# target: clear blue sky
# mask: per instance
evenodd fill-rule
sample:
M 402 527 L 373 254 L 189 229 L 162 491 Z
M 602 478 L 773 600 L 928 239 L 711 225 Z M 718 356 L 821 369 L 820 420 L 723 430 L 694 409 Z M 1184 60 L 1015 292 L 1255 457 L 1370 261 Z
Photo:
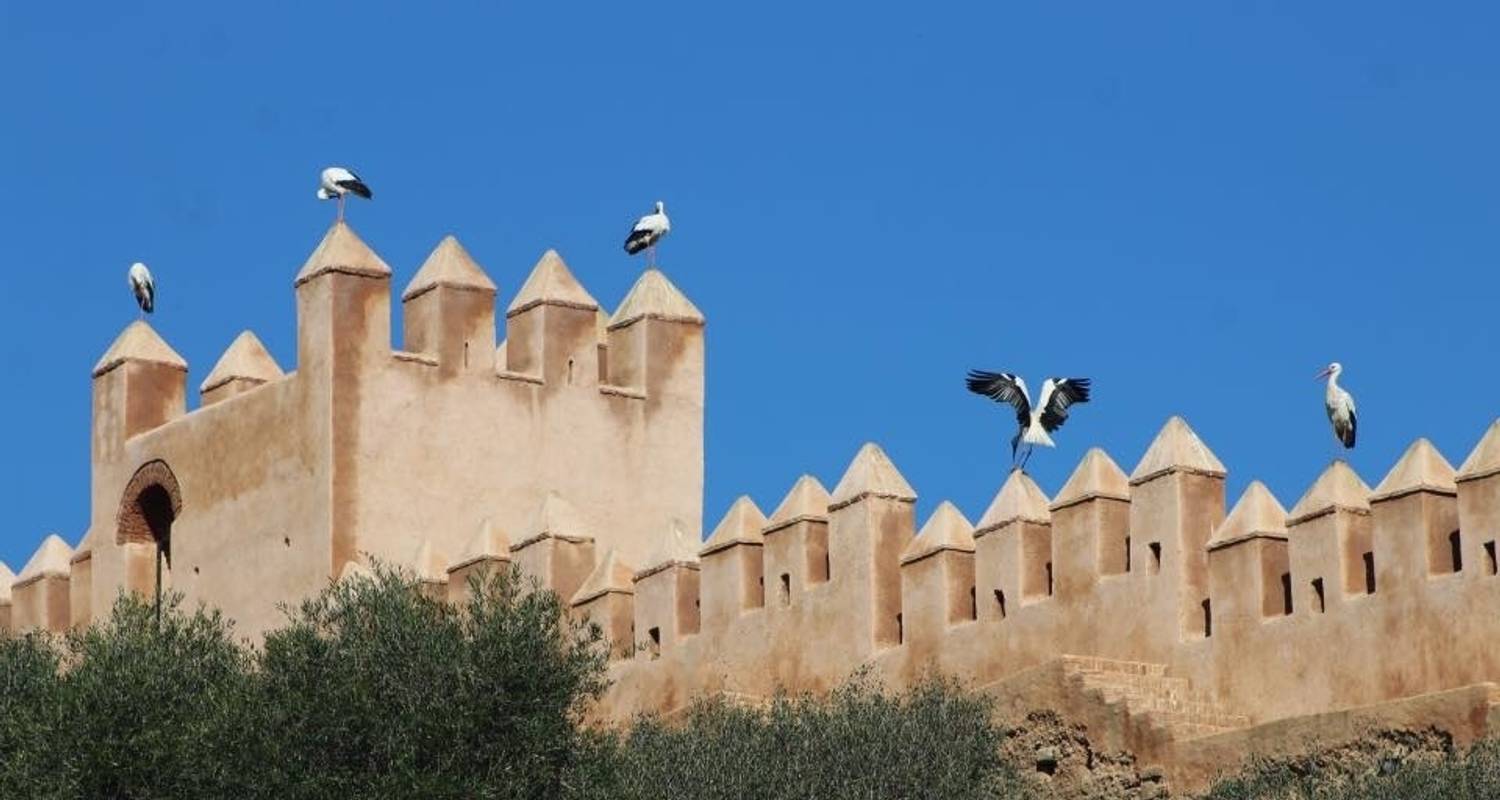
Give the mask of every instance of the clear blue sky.
M 769 512 L 801 471 L 833 485 L 862 441 L 879 441 L 921 495 L 921 516 L 947 498 L 976 520 L 1006 475 L 1011 417 L 962 389 L 968 367 L 1094 377 L 1097 395 L 1031 464 L 1043 488 L 1054 493 L 1088 446 L 1102 445 L 1129 471 L 1168 415 L 1182 413 L 1229 467 L 1231 498 L 1258 476 L 1290 507 L 1331 456 L 1316 368 L 1339 358 L 1362 411 L 1355 467 L 1373 486 L 1415 436 L 1429 436 L 1456 466 L 1500 410 L 1496 363 L 1500 196 L 1500 8 L 1482 3 L 861 4 L 856 14 L 772 0 L 755 3 L 460 4 L 320 3 L 190 6 L 124 2 L 79 9 L 56 3 L 7 3 L 0 12 L 0 304 L 6 499 L 0 558 L 18 570 L 47 531 L 77 543 L 88 521 L 89 368 L 136 311 L 124 283 L 130 261 L 148 261 L 161 287 L 155 326 L 192 364 L 192 391 L 240 329 L 255 329 L 286 369 L 295 363 L 292 277 L 329 222 L 332 209 L 313 200 L 317 170 L 341 162 L 371 181 L 377 200 L 353 208 L 354 225 L 405 282 L 444 233 L 457 234 L 510 298 L 542 250 L 556 246 L 595 296 L 612 308 L 642 268 L 619 250 L 626 227 L 660 197 L 675 221 L 662 266 L 709 317 L 706 524 L 744 492 Z

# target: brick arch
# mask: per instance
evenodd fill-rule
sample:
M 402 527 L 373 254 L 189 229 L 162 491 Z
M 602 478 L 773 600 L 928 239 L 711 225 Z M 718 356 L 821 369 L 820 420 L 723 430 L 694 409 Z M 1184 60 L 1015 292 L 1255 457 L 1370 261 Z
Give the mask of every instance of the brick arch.
M 141 466 L 126 485 L 117 515 L 117 544 L 138 543 L 158 545 L 170 563 L 170 526 L 180 514 L 183 504 L 180 486 L 170 467 L 164 461 L 154 460 Z

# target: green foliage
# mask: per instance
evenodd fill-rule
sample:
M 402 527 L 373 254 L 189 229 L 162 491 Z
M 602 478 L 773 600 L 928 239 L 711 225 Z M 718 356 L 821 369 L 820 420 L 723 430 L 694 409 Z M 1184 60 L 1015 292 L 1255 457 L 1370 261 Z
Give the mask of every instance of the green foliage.
M 733 798 L 936 798 L 953 799 L 1015 797 L 1020 791 L 1013 773 L 1000 759 L 999 747 L 1003 732 L 991 722 L 991 707 L 982 697 L 964 693 L 955 684 L 932 679 L 901 695 L 886 695 L 868 681 L 859 678 L 824 698 L 779 696 L 764 710 L 708 701 L 695 704 L 678 725 L 643 719 L 624 740 L 614 744 L 613 771 L 586 792 L 592 797 L 649 798 L 653 800 Z
M 0 635 L 0 798 L 44 796 L 34 789 L 48 784 L 52 766 L 49 756 L 53 742 L 59 738 L 58 668 L 60 659 L 53 642 L 46 635 L 33 633 L 17 637 Z
M 254 729 L 267 732 L 261 788 L 276 797 L 555 797 L 577 754 L 579 703 L 601 691 L 605 659 L 597 630 L 568 625 L 554 593 L 525 590 L 518 572 L 503 571 L 471 584 L 472 598 L 462 609 L 425 597 L 402 575 L 382 570 L 374 580 L 341 583 L 300 607 L 287 627 L 269 635 L 265 644 Z
M 1379 758 L 1356 769 L 1349 763 L 1330 763 L 1330 758 L 1312 757 L 1258 763 L 1238 776 L 1220 782 L 1205 796 L 1205 800 L 1411 800 L 1490 800 L 1500 797 L 1500 740 L 1491 739 L 1477 743 L 1467 750 L 1411 759 Z

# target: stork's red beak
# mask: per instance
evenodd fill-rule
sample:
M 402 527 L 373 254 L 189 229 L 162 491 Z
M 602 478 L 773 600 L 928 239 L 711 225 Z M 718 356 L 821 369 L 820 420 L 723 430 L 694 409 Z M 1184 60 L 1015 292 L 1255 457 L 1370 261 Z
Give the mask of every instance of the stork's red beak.
M 1315 377 L 1315 380 L 1322 379 L 1328 376 L 1331 372 L 1330 368 L 1325 367 L 1319 371 Z

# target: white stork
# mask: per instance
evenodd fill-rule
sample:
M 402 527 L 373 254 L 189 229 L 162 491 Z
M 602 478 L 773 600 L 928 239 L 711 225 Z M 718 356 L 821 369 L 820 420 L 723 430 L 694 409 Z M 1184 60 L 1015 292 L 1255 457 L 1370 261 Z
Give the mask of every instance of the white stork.
M 633 255 L 648 249 L 648 266 L 654 266 L 656 244 L 669 233 L 671 226 L 662 201 L 656 201 L 653 212 L 641 217 L 632 228 L 624 244 L 624 248 L 627 253 Z
M 337 199 L 337 220 L 343 221 L 345 196 L 351 193 L 366 199 L 372 199 L 372 193 L 368 186 L 354 173 L 346 168 L 334 166 L 324 169 L 321 174 L 317 197 L 321 200 Z
M 1087 378 L 1047 378 L 1043 383 L 1038 404 L 1033 408 L 1023 379 L 1013 374 L 971 370 L 966 382 L 970 391 L 986 396 L 998 402 L 1008 403 L 1015 409 L 1018 429 L 1011 441 L 1013 466 L 1014 466 L 1019 442 L 1030 445 L 1019 467 L 1023 469 L 1035 445 L 1054 447 L 1054 443 L 1049 434 L 1062 426 L 1066 421 L 1068 408 L 1075 403 L 1084 403 L 1089 401 L 1091 381 Z
M 130 267 L 128 273 L 128 283 L 143 314 L 151 314 L 154 309 L 154 280 L 148 268 L 143 263 L 135 262 Z
M 1332 362 L 1318 373 L 1317 379 L 1327 378 L 1325 397 L 1325 408 L 1336 437 L 1346 449 L 1351 449 L 1355 446 L 1357 429 L 1356 405 L 1353 397 L 1349 392 L 1338 385 L 1338 379 L 1344 369 L 1339 362 Z

